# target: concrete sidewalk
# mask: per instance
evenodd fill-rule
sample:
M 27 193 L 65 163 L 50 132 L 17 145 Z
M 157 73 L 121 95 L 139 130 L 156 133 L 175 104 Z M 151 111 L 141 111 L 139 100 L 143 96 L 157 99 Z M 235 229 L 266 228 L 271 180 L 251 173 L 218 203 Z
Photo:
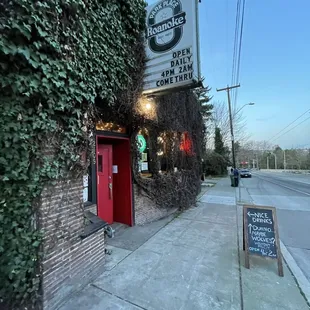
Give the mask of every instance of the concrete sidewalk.
M 305 310 L 309 308 L 287 267 L 284 265 L 284 278 L 278 277 L 276 263 L 257 258 L 251 258 L 251 270 L 243 268 L 244 263 L 242 244 L 242 208 L 236 206 L 235 189 L 230 187 L 230 182 L 228 178 L 219 181 L 215 187 L 209 189 L 207 193 L 201 197 L 197 207 L 193 207 L 172 220 L 156 232 L 145 242 L 138 247 L 134 247 L 130 250 L 118 247 L 110 247 L 113 251 L 107 262 L 105 271 L 91 284 L 78 294 L 75 295 L 59 309 L 64 310 L 149 309 L 161 309 L 165 310 L 182 309 L 225 310 L 244 309 L 248 310 L 269 309 L 275 310 L 279 309 Z

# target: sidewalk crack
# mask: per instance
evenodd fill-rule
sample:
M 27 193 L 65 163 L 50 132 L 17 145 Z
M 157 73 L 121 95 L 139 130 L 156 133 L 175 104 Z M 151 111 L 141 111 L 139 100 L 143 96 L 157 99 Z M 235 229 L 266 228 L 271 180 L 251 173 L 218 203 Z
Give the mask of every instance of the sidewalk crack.
M 141 306 L 126 299 L 112 293 L 94 284 L 91 284 L 91 286 L 95 287 L 96 289 L 100 289 L 99 290 L 104 292 L 123 301 L 132 305 L 139 308 L 140 309 L 146 310 L 148 309 Z

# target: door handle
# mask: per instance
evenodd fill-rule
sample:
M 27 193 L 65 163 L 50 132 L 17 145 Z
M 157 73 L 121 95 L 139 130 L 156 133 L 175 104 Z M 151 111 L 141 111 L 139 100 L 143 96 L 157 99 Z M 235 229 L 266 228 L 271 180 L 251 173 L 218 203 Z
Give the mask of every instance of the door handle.
M 109 183 L 108 185 L 109 189 L 109 193 L 110 197 L 108 198 L 112 199 L 112 183 Z

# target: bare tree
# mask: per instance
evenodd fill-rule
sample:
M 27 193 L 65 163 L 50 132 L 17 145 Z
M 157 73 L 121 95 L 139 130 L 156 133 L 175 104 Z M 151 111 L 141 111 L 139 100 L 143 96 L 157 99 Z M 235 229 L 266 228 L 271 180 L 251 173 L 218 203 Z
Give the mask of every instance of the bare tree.
M 231 139 L 230 127 L 229 112 L 228 107 L 226 102 L 220 102 L 218 101 L 213 103 L 213 110 L 212 117 L 208 123 L 208 127 L 214 129 L 209 131 L 210 136 L 207 140 L 209 143 L 206 148 L 213 148 L 213 140 L 214 142 L 213 136 L 216 127 L 220 128 L 223 138 L 224 144 L 228 146 L 230 145 Z M 234 108 L 232 112 L 233 126 L 235 141 L 237 141 L 241 144 L 246 142 L 250 138 L 246 131 L 246 120 L 244 116 L 241 111 L 237 113 L 238 109 Z
M 260 163 L 263 161 L 265 163 L 267 155 L 268 156 L 270 156 L 270 154 L 276 151 L 276 147 L 267 141 L 260 141 L 248 140 L 250 141 L 246 141 L 242 144 L 238 145 L 238 150 L 236 154 L 237 160 L 237 161 L 240 165 L 241 162 L 246 162 L 250 163 L 247 165 L 252 166 L 252 165 L 254 161 L 256 168 L 257 166 L 257 162 Z M 261 164 L 258 165 L 261 166 Z

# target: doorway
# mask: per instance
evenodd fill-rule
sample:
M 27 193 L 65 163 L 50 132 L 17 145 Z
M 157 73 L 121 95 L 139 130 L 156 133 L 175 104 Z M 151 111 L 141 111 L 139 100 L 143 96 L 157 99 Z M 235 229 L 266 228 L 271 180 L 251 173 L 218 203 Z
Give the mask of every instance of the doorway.
M 113 222 L 113 191 L 112 168 L 112 145 L 100 144 L 102 145 L 98 145 L 97 158 L 97 183 L 98 205 L 102 206 L 98 209 L 98 216 L 103 219 L 110 224 L 114 223 Z
M 125 224 L 130 226 L 134 226 L 133 213 L 132 190 L 131 167 L 130 146 L 130 142 L 129 138 L 121 137 L 114 137 L 101 135 L 97 135 L 97 213 L 99 217 L 110 224 L 116 222 Z

